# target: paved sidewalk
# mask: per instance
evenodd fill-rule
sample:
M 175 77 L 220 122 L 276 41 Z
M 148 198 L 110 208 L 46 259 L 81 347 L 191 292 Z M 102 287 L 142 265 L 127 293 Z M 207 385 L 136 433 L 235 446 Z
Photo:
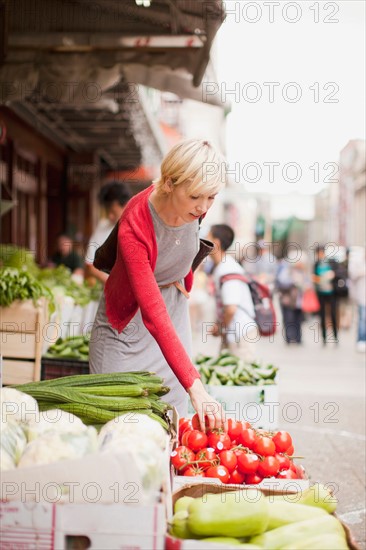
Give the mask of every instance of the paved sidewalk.
M 312 319 L 303 326 L 303 344 L 299 346 L 294 344 L 286 345 L 280 330 L 273 339 L 262 337 L 258 345 L 258 358 L 267 363 L 273 363 L 280 367 L 279 384 L 280 401 L 279 418 L 280 428 L 289 430 L 295 440 L 295 455 L 304 456 L 302 461 L 311 479 L 330 484 L 339 500 L 338 512 L 343 520 L 351 527 L 354 537 L 362 549 L 366 550 L 365 533 L 365 417 L 365 390 L 366 356 L 355 352 L 355 327 L 340 332 L 339 344 L 329 343 L 323 348 L 320 338 L 316 338 L 318 319 Z M 197 330 L 194 335 L 194 353 L 201 352 L 213 355 L 218 351 L 219 341 L 209 336 L 204 344 Z M 210 319 L 213 304 L 208 304 L 206 319 Z

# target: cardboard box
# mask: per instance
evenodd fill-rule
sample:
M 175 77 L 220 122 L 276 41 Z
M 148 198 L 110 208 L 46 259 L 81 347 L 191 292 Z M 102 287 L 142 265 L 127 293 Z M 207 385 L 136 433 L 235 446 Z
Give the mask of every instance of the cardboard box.
M 310 479 L 288 479 L 266 478 L 256 485 L 229 485 L 232 487 L 236 487 L 236 490 L 240 490 L 244 488 L 256 488 L 280 491 L 284 493 L 290 493 L 299 492 L 308 489 L 310 485 Z M 173 483 L 173 492 L 177 491 L 187 486 L 202 484 L 212 484 L 224 487 L 228 484 L 224 484 L 219 480 L 215 478 L 205 478 L 185 476 L 174 476 Z
M 0 504 L 1 526 L 1 550 L 13 550 L 17 549 L 28 550 L 57 550 L 82 549 L 94 550 L 109 549 L 160 550 L 164 548 L 166 532 L 166 520 L 165 505 L 161 503 L 140 507 L 121 503 L 115 504 L 61 504 L 39 503 L 4 502 Z
M 261 428 L 270 430 L 274 430 L 278 429 L 279 394 L 277 385 L 253 386 L 220 386 L 206 385 L 206 390 L 214 399 L 223 404 L 227 417 L 250 422 L 256 428 Z M 189 411 L 192 416 L 195 412 L 190 404 Z
M 223 486 L 206 484 L 201 483 L 185 487 L 173 493 L 173 506 L 178 499 L 184 496 L 190 496 L 194 498 L 205 498 L 205 495 L 234 491 L 238 490 L 238 486 L 230 485 Z M 181 540 L 171 536 L 172 535 L 167 535 L 166 540 L 165 550 L 207 550 L 207 543 L 203 543 L 198 540 Z M 344 528 L 347 542 L 350 550 L 360 550 L 353 539 L 350 529 L 342 522 L 340 522 Z M 290 497 L 289 493 L 285 494 L 278 490 L 259 488 L 265 495 L 284 495 L 284 499 L 288 500 Z M 238 546 L 218 545 L 212 546 L 212 549 L 216 548 L 238 548 Z M 257 488 L 244 488 L 243 491 L 256 491 L 258 490 L 258 485 Z M 295 495 L 297 491 L 290 491 Z M 242 494 L 245 498 L 245 492 Z M 331 549 L 323 549 L 327 550 Z
M 170 448 L 168 442 L 164 455 L 164 476 L 162 489 L 154 502 L 144 503 L 142 483 L 131 453 L 127 450 L 120 454 L 98 453 L 87 456 L 80 460 L 67 460 L 48 465 L 3 472 L 1 478 L 1 550 L 21 550 L 53 550 L 90 549 L 163 550 L 167 526 L 167 514 L 172 514 L 172 503 L 169 470 Z
M 142 483 L 131 453 L 127 450 L 120 454 L 104 453 L 94 453 L 77 460 L 65 460 L 49 464 L 6 471 L 2 472 L 1 478 L 0 499 L 6 501 L 63 503 L 83 503 L 88 502 L 109 503 L 124 502 L 134 488 L 139 498 L 142 494 Z

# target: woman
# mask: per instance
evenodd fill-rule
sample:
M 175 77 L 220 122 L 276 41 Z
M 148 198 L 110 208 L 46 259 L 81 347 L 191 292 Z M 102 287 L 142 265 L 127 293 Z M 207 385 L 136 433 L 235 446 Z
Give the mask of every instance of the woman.
M 316 248 L 317 258 L 314 267 L 313 282 L 314 282 L 320 306 L 321 327 L 324 346 L 327 342 L 327 332 L 326 319 L 327 309 L 330 308 L 330 315 L 335 343 L 338 343 L 338 301 L 334 286 L 335 273 L 331 265 L 330 261 L 326 258 L 325 247 L 320 245 Z
M 94 373 L 147 370 L 152 371 L 163 377 L 170 390 L 167 400 L 178 409 L 179 414 L 184 417 L 187 413 L 187 391 L 204 430 L 204 416 L 207 415 L 210 428 L 220 428 L 225 420 L 221 406 L 208 395 L 190 358 L 191 350 L 191 335 L 187 297 L 193 282 L 191 266 L 199 248 L 199 219 L 206 214 L 224 183 L 222 176 L 223 159 L 207 141 L 187 140 L 176 145 L 167 155 L 161 164 L 161 178 L 129 201 L 119 223 L 117 259 L 106 284 L 93 327 L 90 349 L 90 370 Z
M 283 334 L 287 344 L 295 343 L 302 344 L 302 330 L 301 328 L 303 320 L 302 304 L 303 292 L 307 283 L 305 266 L 304 262 L 297 258 L 297 250 L 290 249 L 287 257 L 282 259 L 279 264 L 276 279 L 276 287 L 279 293 L 279 298 L 282 314 L 284 329 Z

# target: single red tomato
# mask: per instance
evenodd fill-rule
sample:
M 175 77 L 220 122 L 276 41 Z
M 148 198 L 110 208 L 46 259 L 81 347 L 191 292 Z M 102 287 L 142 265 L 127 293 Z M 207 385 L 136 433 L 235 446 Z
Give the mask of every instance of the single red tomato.
M 257 471 L 260 461 L 259 457 L 253 453 L 242 453 L 237 457 L 238 463 L 238 469 L 241 473 L 245 474 L 249 474 L 254 473 Z
M 179 473 L 183 473 L 185 468 L 190 464 L 187 463 L 193 462 L 195 458 L 194 452 L 188 448 L 184 446 L 178 446 L 171 454 L 171 463 L 174 467 Z
M 179 423 L 179 439 L 181 440 L 183 433 L 188 429 L 190 429 L 191 431 L 192 427 L 191 420 L 188 418 L 180 418 Z
M 285 454 L 289 455 L 287 456 L 292 456 L 294 453 L 294 447 L 292 444 L 285 452 Z
M 257 470 L 258 474 L 262 476 L 263 478 L 266 477 L 276 476 L 279 471 L 279 467 L 280 467 L 278 460 L 273 456 L 266 456 L 260 463 Z
M 221 452 L 222 450 L 226 450 L 230 449 L 231 445 L 231 440 L 227 433 L 221 432 L 217 430 L 218 431 L 213 431 L 209 434 L 208 439 L 208 446 L 213 448 L 217 452 Z
M 245 476 L 237 469 L 236 469 L 231 472 L 229 480 L 229 483 L 236 484 L 243 484 L 245 480 Z
M 292 444 L 292 439 L 289 433 L 285 431 L 278 431 L 273 437 L 273 441 L 276 447 L 276 451 L 279 452 L 287 452 L 287 450 Z
M 253 450 L 254 444 L 257 438 L 256 433 L 253 429 L 249 428 L 247 429 L 243 429 L 242 433 L 240 434 L 239 435 L 237 439 L 239 443 L 246 447 Z
M 220 464 L 226 467 L 229 472 L 230 473 L 234 471 L 237 465 L 237 458 L 234 452 L 234 451 L 229 450 L 225 450 L 219 453 Z
M 296 464 L 290 459 L 288 460 L 290 460 L 290 464 L 289 469 L 290 469 L 294 472 L 297 473 L 298 469 Z
M 198 430 L 192 430 L 194 431 L 187 432 L 186 443 L 187 446 L 191 449 L 196 452 L 203 448 L 207 447 L 207 443 L 208 439 L 206 434 Z M 184 439 L 185 437 L 185 433 L 183 437 Z
M 254 451 L 262 456 L 272 456 L 276 453 L 276 448 L 274 443 L 270 437 L 262 436 L 257 438 L 253 446 Z
M 281 453 L 275 453 L 274 456 L 278 461 L 280 465 L 280 471 L 289 469 L 290 467 L 291 462 L 289 458 L 285 455 Z
M 230 475 L 226 467 L 224 466 L 219 465 L 217 466 L 213 466 L 209 468 L 206 472 L 206 477 L 216 478 L 221 480 L 225 484 L 229 482 Z
M 242 423 L 239 421 L 234 420 L 230 418 L 228 420 L 228 434 L 231 440 L 236 440 L 238 436 L 239 436 L 243 429 Z
M 193 428 L 193 429 L 202 431 L 201 430 L 201 427 L 198 414 L 197 413 L 192 417 L 191 421 Z M 209 422 L 207 416 L 205 416 L 205 423 L 206 431 L 209 426 Z
M 218 457 L 215 452 L 213 448 L 203 448 L 196 453 L 195 457 L 195 461 L 199 466 L 201 468 L 204 470 L 208 469 L 210 467 L 218 464 Z
M 193 430 L 191 429 L 186 429 L 183 434 L 181 438 L 181 444 L 188 447 L 188 437 L 190 433 L 192 433 Z
M 287 470 L 283 470 L 278 473 L 276 477 L 280 479 L 298 479 L 298 477 L 296 473 L 293 470 L 289 469 Z
M 190 466 L 188 466 L 184 471 L 184 476 L 204 477 L 205 477 L 205 474 L 203 470 L 202 469 L 192 465 Z
M 260 483 L 262 481 L 262 477 L 258 474 L 257 473 L 253 473 L 245 476 L 245 484 L 249 485 L 256 484 Z

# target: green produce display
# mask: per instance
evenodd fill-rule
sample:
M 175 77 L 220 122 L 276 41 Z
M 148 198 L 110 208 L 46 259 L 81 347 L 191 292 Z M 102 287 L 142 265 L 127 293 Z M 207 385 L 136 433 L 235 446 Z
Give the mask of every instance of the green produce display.
M 189 505 L 187 524 L 189 530 L 196 535 L 201 536 L 212 536 L 245 537 L 263 533 L 266 529 L 268 525 L 268 503 L 264 495 L 258 493 L 258 498 L 251 501 L 243 497 L 242 492 L 229 492 L 224 494 L 208 494 L 205 499 L 197 499 Z
M 221 543 L 250 549 L 275 550 L 347 550 L 348 546 L 345 531 L 340 521 L 330 513 L 335 510 L 336 500 L 322 484 L 315 484 L 301 495 L 301 503 L 289 502 L 281 495 L 265 497 L 262 493 L 252 493 L 250 497 L 243 491 L 209 493 L 197 498 L 185 496 L 175 502 L 174 509 L 175 513 L 170 523 L 170 534 L 178 538 L 195 539 L 209 543 Z
M 55 268 L 46 268 L 39 271 L 37 277 L 42 283 L 51 289 L 55 296 L 60 295 L 68 296 L 74 299 L 76 305 L 85 306 L 92 300 L 99 301 L 102 289 L 100 282 L 91 287 L 85 282 L 81 284 L 76 283 L 71 277 L 71 271 L 66 267 L 62 265 Z
M 57 408 L 72 413 L 77 416 L 86 424 L 103 424 L 124 413 L 131 412 L 146 414 L 160 423 L 168 431 L 168 425 L 166 415 L 171 406 L 159 398 L 169 392 L 169 388 L 163 385 L 163 379 L 152 373 L 141 371 L 129 373 L 97 374 L 71 376 L 14 386 L 18 390 L 35 398 L 41 411 Z
M 195 362 L 201 375 L 201 379 L 204 384 L 220 386 L 222 385 L 229 386 L 264 385 L 271 385 L 276 384 L 276 376 L 278 368 L 270 364 L 265 366 L 255 363 L 246 363 L 238 357 L 233 355 L 228 350 L 223 350 L 218 357 L 213 357 L 201 355 L 197 356 Z
M 328 514 L 319 518 L 292 523 L 267 532 L 250 540 L 251 543 L 256 544 L 267 550 L 281 550 L 284 546 L 288 546 L 292 545 L 292 548 L 297 548 L 297 545 L 302 543 L 307 538 L 313 537 L 316 535 L 338 535 L 338 537 L 342 537 L 347 548 L 344 529 L 339 521 L 333 516 Z M 329 550 L 327 548 L 322 550 Z
M 88 335 L 71 337 L 64 339 L 60 338 L 52 345 L 48 349 L 45 357 L 61 359 L 74 359 L 82 361 L 88 361 L 89 357 L 89 348 L 90 334 L 86 334 Z
M 48 300 L 50 312 L 55 311 L 54 302 L 52 294 L 48 288 L 34 277 L 30 272 L 25 269 L 20 269 L 9 267 L 0 269 L 0 307 L 7 307 L 17 300 L 23 301 L 28 299 L 33 300 L 35 305 L 40 298 L 44 297 Z

